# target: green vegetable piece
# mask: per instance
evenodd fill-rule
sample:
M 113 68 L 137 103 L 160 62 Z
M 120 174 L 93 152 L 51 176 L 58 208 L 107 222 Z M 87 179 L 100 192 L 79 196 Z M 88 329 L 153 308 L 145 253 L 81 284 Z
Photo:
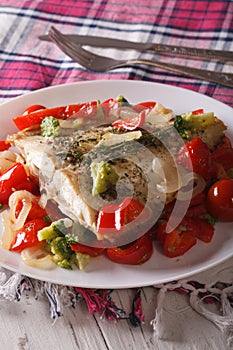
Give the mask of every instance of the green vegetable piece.
M 63 261 L 58 261 L 57 264 L 58 266 L 65 269 L 72 270 L 72 265 L 70 261 L 66 259 L 61 260 Z
M 71 257 L 73 253 L 73 252 L 67 243 L 66 238 L 64 237 L 56 237 L 51 241 L 50 246 L 51 251 L 54 255 L 53 260 L 57 263 L 58 263 L 64 260 L 64 259 L 69 260 Z
M 44 228 L 38 231 L 37 236 L 39 241 L 48 240 L 50 240 L 59 236 L 65 236 L 67 233 L 67 228 L 72 225 L 72 224 L 71 220 L 67 219 L 62 219 L 52 222 L 51 225 Z
M 182 138 L 190 140 L 193 136 L 193 133 L 196 133 L 204 128 L 205 128 L 210 125 L 214 124 L 215 120 L 213 112 L 197 114 L 193 114 L 192 112 L 189 112 L 181 115 L 177 115 L 174 119 L 174 126 L 177 130 Z
M 91 259 L 90 255 L 76 252 L 75 255 L 75 262 L 77 266 L 80 270 L 84 270 L 89 263 Z
M 186 121 L 191 128 L 194 128 L 205 127 L 214 123 L 214 113 L 212 112 L 198 114 L 194 114 L 191 112 L 189 112 L 181 115 L 182 119 Z
M 53 117 L 54 116 L 48 116 L 43 119 L 41 125 L 41 133 L 43 137 L 49 137 L 53 136 L 54 137 L 59 135 L 60 133 L 60 124 L 58 119 Z
M 128 102 L 124 96 L 120 95 L 117 97 L 117 101 L 120 103 L 123 103 L 128 104 Z
M 92 162 L 91 165 L 91 175 L 93 180 L 92 195 L 95 196 L 99 194 L 103 193 L 112 185 L 116 185 L 117 182 L 119 177 L 110 164 L 103 161 L 99 162 Z

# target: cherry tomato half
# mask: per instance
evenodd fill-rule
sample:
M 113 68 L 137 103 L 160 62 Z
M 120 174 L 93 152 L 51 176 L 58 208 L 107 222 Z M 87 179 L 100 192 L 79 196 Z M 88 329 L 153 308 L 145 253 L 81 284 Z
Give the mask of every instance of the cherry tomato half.
M 211 186 L 208 192 L 207 197 L 207 204 L 208 212 L 219 221 L 229 222 L 233 222 L 233 179 L 224 179 L 216 182 Z
M 151 240 L 149 236 L 145 235 L 144 235 L 131 244 L 125 247 L 107 248 L 107 255 L 109 259 L 117 263 L 123 264 L 136 265 L 142 264 L 147 261 L 149 260 L 152 255 L 153 251 L 153 245 Z
M 105 250 L 105 248 L 97 247 L 93 247 L 84 245 L 84 244 L 79 243 L 77 244 L 70 244 L 70 247 L 72 251 L 84 254 L 87 254 L 91 256 L 92 257 L 96 257 L 100 255 L 104 254 Z
M 200 175 L 205 179 L 208 180 L 211 174 L 210 172 L 212 165 L 211 153 L 206 143 L 203 142 L 200 137 L 197 136 L 180 149 L 177 155 L 177 160 L 178 164 L 184 166 L 186 169 L 191 170 L 196 173 Z

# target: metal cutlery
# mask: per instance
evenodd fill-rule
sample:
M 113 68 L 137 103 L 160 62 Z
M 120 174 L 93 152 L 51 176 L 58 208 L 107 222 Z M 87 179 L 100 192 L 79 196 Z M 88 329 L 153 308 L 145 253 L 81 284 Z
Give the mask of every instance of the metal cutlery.
M 219 60 L 233 61 L 233 52 L 229 51 L 215 50 L 203 49 L 191 47 L 186 47 L 160 44 L 156 43 L 143 43 L 102 37 L 96 36 L 69 34 L 63 34 L 66 39 L 71 41 L 76 44 L 97 47 L 108 47 L 115 48 L 123 50 L 127 49 L 131 49 L 139 51 L 153 51 L 159 53 L 171 54 L 191 56 L 197 57 L 218 59 Z M 38 37 L 41 40 L 48 41 L 52 41 L 49 35 L 42 35 Z
M 233 87 L 233 74 L 229 73 L 211 71 L 195 68 L 168 63 L 162 61 L 150 60 L 139 59 L 121 60 L 117 60 L 109 57 L 97 55 L 91 52 L 84 49 L 79 45 L 75 43 L 64 35 L 54 27 L 50 27 L 49 34 L 50 38 L 59 48 L 76 62 L 90 70 L 98 72 L 103 72 L 118 68 L 120 67 L 136 65 L 148 65 L 175 72 L 187 75 L 212 82 L 213 82 L 231 87 Z

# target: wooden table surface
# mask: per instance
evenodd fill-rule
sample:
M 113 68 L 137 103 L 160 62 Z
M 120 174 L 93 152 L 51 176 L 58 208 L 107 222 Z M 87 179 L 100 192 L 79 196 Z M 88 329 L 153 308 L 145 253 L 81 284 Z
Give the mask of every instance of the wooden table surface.
M 165 308 L 164 319 L 166 325 L 167 339 L 160 340 L 155 337 L 150 322 L 154 317 L 156 302 L 157 290 L 151 287 L 142 289 L 142 303 L 145 316 L 145 322 L 141 327 L 135 328 L 131 326 L 127 320 L 122 320 L 116 323 L 100 319 L 99 315 L 92 315 L 88 314 L 85 303 L 78 303 L 75 308 L 63 308 L 63 315 L 57 319 L 55 323 L 50 318 L 49 304 L 45 297 L 35 300 L 34 296 L 23 294 L 20 302 L 13 302 L 2 300 L 0 304 L 0 350 L 77 350 L 124 350 L 128 349 L 137 350 L 155 349 L 164 350 L 228 350 L 224 337 L 215 325 L 192 310 L 188 303 L 187 297 L 174 292 L 168 292 L 165 299 L 164 310 Z M 113 297 L 117 304 L 129 310 L 132 297 L 132 290 L 119 290 L 113 292 Z

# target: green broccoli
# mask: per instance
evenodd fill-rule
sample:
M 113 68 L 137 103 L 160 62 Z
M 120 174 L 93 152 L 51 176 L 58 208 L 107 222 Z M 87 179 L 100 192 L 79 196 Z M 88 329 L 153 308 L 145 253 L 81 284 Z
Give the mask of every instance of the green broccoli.
M 59 135 L 60 133 L 60 125 L 59 120 L 55 118 L 52 116 L 47 116 L 42 120 L 41 127 L 41 133 L 43 137 L 49 137 L 53 136 L 54 137 Z
M 50 247 L 51 251 L 54 255 L 53 257 L 53 261 L 59 266 L 66 269 L 72 269 L 72 258 L 74 254 L 74 253 L 68 245 L 65 237 L 57 237 L 51 240 Z
M 191 138 L 191 134 L 192 134 L 188 124 L 182 117 L 183 116 L 177 115 L 174 120 L 174 126 L 177 130 L 181 137 L 188 140 Z
M 129 103 L 125 98 L 124 96 L 120 95 L 117 97 L 117 101 L 120 103 L 126 104 L 130 104 Z
M 117 182 L 119 177 L 110 164 L 103 161 L 99 162 L 92 162 L 91 167 L 91 175 L 93 179 L 92 195 L 95 196 L 98 194 L 104 193 L 107 189 L 113 185 L 116 185 Z
M 193 138 L 194 134 L 199 134 L 199 132 L 208 126 L 213 124 L 215 123 L 214 112 L 196 114 L 191 112 L 186 113 L 181 115 L 177 115 L 174 119 L 174 126 L 177 130 L 182 138 L 189 140 Z

